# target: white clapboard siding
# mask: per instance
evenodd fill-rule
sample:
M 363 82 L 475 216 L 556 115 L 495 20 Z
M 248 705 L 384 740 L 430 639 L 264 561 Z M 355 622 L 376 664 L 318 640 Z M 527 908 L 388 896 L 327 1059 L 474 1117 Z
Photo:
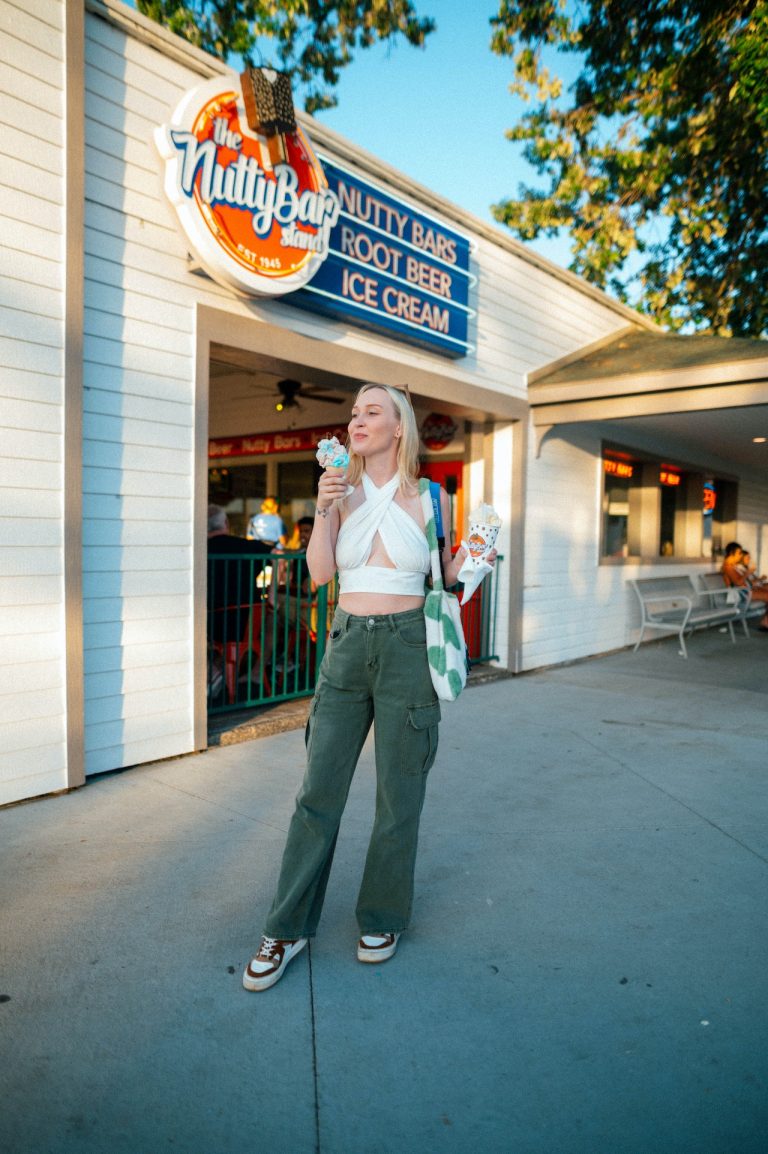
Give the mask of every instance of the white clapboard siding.
M 23 283 L 13 280 L 7 288 L 8 301 L 0 305 L 0 336 L 12 339 L 21 339 L 22 343 L 35 343 L 55 346 L 61 336 L 61 319 L 59 314 L 60 294 L 55 287 L 45 287 Z M 29 317 L 30 313 L 35 320 L 30 329 Z
M 110 572 L 118 568 L 129 571 L 151 571 L 156 568 L 165 569 L 186 569 L 189 565 L 189 558 L 184 548 L 156 546 L 135 546 L 131 547 L 101 545 L 83 547 L 83 568 L 85 573 Z
M 104 748 L 87 747 L 87 762 L 90 774 L 107 772 L 114 768 L 115 750 L 119 750 L 126 765 L 134 765 L 177 756 L 180 749 L 185 752 L 191 720 L 188 712 L 184 713 L 178 711 L 167 715 L 168 723 L 165 732 L 155 732 L 148 736 L 133 739 L 134 727 L 113 726 L 104 736 L 106 744 Z M 138 732 L 142 734 L 148 733 L 149 728 L 144 722 L 138 725 Z
M 25 118 L 40 113 L 44 115 L 43 140 L 49 140 L 50 122 L 47 118 L 56 114 L 52 111 L 61 108 L 61 86 L 63 75 L 62 69 L 49 67 L 50 61 L 46 61 L 46 65 L 43 74 L 35 72 L 30 53 L 30 46 L 20 46 L 17 40 L 9 36 L 0 36 L 0 62 L 5 80 L 3 87 L 4 93 L 12 89 L 11 95 L 25 107 Z M 29 61 L 31 70 L 28 72 L 18 66 L 20 56 Z
M 20 299 L 28 299 L 28 295 L 38 287 L 60 290 L 60 262 L 56 259 L 50 259 L 17 249 L 9 250 L 5 253 L 4 274 L 0 284 L 0 301 L 5 305 L 17 304 Z
M 185 359 L 173 363 L 173 367 L 184 375 L 188 375 L 189 365 L 190 340 L 188 332 L 179 332 L 177 328 L 157 320 L 148 323 L 121 317 L 98 307 L 85 309 L 84 330 L 86 335 L 125 344 L 129 346 L 141 346 L 155 353 L 180 356 Z M 168 367 L 172 362 L 165 360 L 161 363 Z
M 740 525 L 745 524 L 761 527 L 768 525 L 768 480 L 757 480 L 753 478 L 748 478 L 740 484 L 739 491 L 738 513 Z M 768 564 L 768 557 L 760 560 L 764 570 Z
M 4 242 L 10 250 L 21 248 L 21 241 L 11 223 L 22 225 L 27 224 L 47 235 L 43 237 L 45 248 L 43 255 L 49 255 L 56 250 L 62 227 L 63 216 L 60 203 L 36 195 L 18 184 L 13 186 L 5 185 L 0 192 L 0 210 L 6 223 Z M 5 159 L 0 156 L 0 166 L 5 166 Z
M 86 717 L 93 738 L 98 727 L 114 722 L 121 722 L 137 726 L 141 719 L 157 717 L 158 692 L 155 686 L 128 693 L 123 691 L 111 697 L 100 697 L 89 701 Z M 189 708 L 190 696 L 185 677 L 181 682 L 165 685 L 161 696 L 167 714 L 173 711 L 185 712 Z
M 135 572 L 127 571 L 107 573 L 99 571 L 84 575 L 84 591 L 88 599 L 109 598 L 118 600 L 133 597 L 145 597 L 151 599 L 172 595 L 178 597 L 189 593 L 191 582 L 191 575 L 187 570 L 175 570 L 144 572 Z
M 61 170 L 57 173 L 47 173 L 39 166 L 8 154 L 2 155 L 2 148 L 0 154 L 4 171 L 4 179 L 10 187 L 35 200 L 37 209 L 41 214 L 54 212 L 56 207 L 62 203 L 61 194 Z M 51 149 L 53 145 L 45 147 Z M 46 219 L 56 219 L 52 217 Z
M 129 621 L 141 621 L 152 620 L 162 615 L 173 616 L 178 610 L 179 601 L 177 596 L 170 594 L 162 596 L 142 595 L 132 597 L 124 596 L 120 598 L 106 595 L 90 597 L 85 608 L 85 622 L 90 625 L 120 620 Z
M 62 574 L 61 549 L 58 547 L 28 546 L 16 546 L 3 543 L 2 547 L 2 575 L 11 577 L 22 576 L 32 581 L 39 577 L 44 577 Z M 4 645 L 0 661 L 8 657 L 9 650 Z
M 61 117 L 63 74 L 63 5 L 52 0 L 3 0 L 0 7 L 0 238 L 3 276 L 0 282 L 0 805 L 66 787 L 63 574 L 63 392 L 63 280 L 62 251 L 64 143 Z
M 90 518 L 84 528 L 83 539 L 85 547 L 100 547 L 106 545 L 135 546 L 155 546 L 166 545 L 191 547 L 192 528 L 190 523 L 178 521 L 130 520 L 126 519 L 109 521 L 101 520 L 91 521 Z
M 5 122 L 0 139 L 0 155 L 12 159 L 12 163 L 20 164 L 31 175 L 33 192 L 42 199 L 48 199 L 56 202 L 59 182 L 53 178 L 61 176 L 63 171 L 63 159 L 59 141 L 51 142 L 36 136 L 34 150 L 30 150 L 28 134 L 26 130 Z M 14 181 L 15 186 L 19 186 L 18 182 Z
M 128 469 L 92 468 L 85 466 L 83 472 L 83 483 L 84 493 L 114 494 L 119 496 L 145 497 L 154 499 L 157 495 L 158 483 L 156 474 L 138 469 Z M 165 495 L 190 499 L 190 477 L 165 473 L 162 478 L 162 490 Z
M 44 53 L 54 60 L 58 60 L 61 44 L 62 21 L 55 19 L 59 12 L 59 5 L 54 3 L 49 6 L 54 12 L 54 23 L 42 5 L 27 1 L 16 3 L 11 0 L 0 5 L 0 37 L 11 36 L 25 44 L 34 44 L 40 53 Z
M 154 396 L 134 395 L 89 385 L 89 410 L 91 414 L 135 419 L 185 427 L 189 426 L 190 418 L 189 403 L 155 398 Z
M 38 402 L 33 400 L 14 398 L 7 398 L 2 401 L 2 418 L 4 426 L 9 429 L 36 429 L 42 432 L 60 433 L 62 429 L 62 414 L 60 405 L 47 402 Z
M 86 723 L 86 751 L 91 762 L 90 754 L 98 750 L 102 751 L 102 758 L 96 762 L 102 770 L 111 767 L 101 759 L 116 749 L 123 749 L 127 746 L 143 743 L 148 751 L 144 760 L 153 760 L 158 757 L 168 756 L 168 752 L 156 754 L 152 739 L 179 735 L 181 726 L 190 722 L 189 713 L 188 692 L 186 709 L 172 693 L 173 700 L 170 708 L 162 712 L 158 711 L 158 694 L 152 693 L 146 711 L 102 722 L 95 721 L 91 724 Z M 122 699 L 123 705 L 130 708 L 132 695 L 123 694 Z
M 0 487 L 10 491 L 12 501 L 15 490 L 29 487 L 36 490 L 44 488 L 54 489 L 61 494 L 61 466 L 59 461 L 46 461 L 5 457 L 0 452 Z
M 61 461 L 62 453 L 62 440 L 59 434 L 38 432 L 25 429 L 6 428 L 0 425 L 0 457 L 47 461 Z M 0 342 L 0 364 L 2 364 L 2 342 Z
M 25 39 L 15 34 L 15 27 L 0 36 L 0 63 L 9 73 L 18 71 L 22 77 L 27 72 L 44 83 L 49 83 L 52 88 L 61 88 L 62 77 L 60 63 L 57 54 L 51 55 L 36 46 L 35 37 Z M 17 84 L 11 83 L 9 78 L 8 84 L 14 91 L 19 92 Z M 38 21 L 33 21 L 37 31 L 45 27 Z M 3 10 L 8 11 L 4 5 Z
M 138 448 L 148 447 L 157 449 L 159 454 L 174 453 L 182 460 L 184 450 L 192 450 L 190 426 L 106 415 L 101 412 L 85 412 L 83 422 L 84 437 L 94 444 L 102 443 L 113 444 L 118 442 Z M 188 466 L 190 462 L 187 458 L 184 463 Z
M 186 254 L 167 256 L 173 223 L 161 205 L 161 181 L 146 114 L 147 88 L 156 94 L 176 92 L 171 82 L 128 58 L 129 37 L 91 14 L 86 23 L 86 194 L 83 459 L 84 521 L 83 525 L 86 773 L 95 773 L 192 749 L 191 668 L 192 606 L 192 546 L 194 293 L 181 297 L 174 287 L 186 274 Z M 159 54 L 137 45 L 150 60 Z
M 59 104 L 58 93 L 56 101 L 47 108 L 36 106 L 33 113 L 35 124 L 35 143 L 54 145 L 58 149 L 60 145 L 60 119 L 55 110 Z M 9 126 L 26 124 L 31 114 L 30 106 L 17 95 L 3 90 L 0 105 L 0 123 L 5 131 Z M 23 151 L 27 150 L 29 143 L 28 136 Z
M 187 685 L 188 681 L 188 669 L 186 661 L 175 664 L 149 664 L 139 668 L 131 668 L 108 671 L 104 670 L 90 675 L 86 678 L 86 689 L 89 701 L 93 703 L 102 698 L 118 698 L 124 694 L 152 691 L 156 692 Z
M 124 391 L 138 403 L 144 400 L 156 400 L 189 405 L 189 382 L 185 379 L 181 379 L 91 362 L 87 362 L 84 367 L 84 388 L 96 391 L 109 391 L 121 395 Z
M 154 324 L 156 332 L 160 331 L 171 339 L 188 326 L 189 306 L 127 290 L 125 285 L 117 286 L 101 280 L 95 274 L 94 265 L 90 258 L 87 263 L 89 277 L 85 299 L 85 306 L 88 311 L 99 309 L 102 313 L 117 318 L 123 317 L 129 322 L 135 321 Z
M 126 472 L 145 472 L 155 474 L 170 474 L 169 478 L 163 477 L 163 485 L 173 482 L 173 474 L 177 474 L 180 469 L 187 469 L 191 468 L 190 453 L 174 449 L 166 449 L 156 446 L 141 446 L 137 444 L 124 454 L 126 458 L 123 467 Z M 114 472 L 115 456 L 114 445 L 101 434 L 101 421 L 95 422 L 88 420 L 89 427 L 96 426 L 100 434 L 99 439 L 89 438 L 84 445 L 84 462 L 88 467 L 101 468 Z
M 23 369 L 53 376 L 59 375 L 61 371 L 62 347 L 51 344 L 36 343 L 33 338 L 37 324 L 29 334 L 29 339 L 25 341 L 14 338 L 0 337 L 0 365 L 12 369 Z M 57 335 L 63 340 L 63 331 L 61 326 L 52 325 L 48 318 L 41 318 L 39 328 L 44 331 L 48 340 L 54 341 Z
M 137 671 L 131 682 L 132 689 L 145 689 L 157 674 L 157 670 L 172 665 L 168 661 L 168 647 L 164 644 L 148 643 L 144 645 L 135 645 L 128 649 L 109 647 L 88 650 L 85 655 L 85 667 L 86 679 L 91 679 L 92 690 L 96 680 L 101 674 L 118 672 L 126 675 L 132 671 Z M 178 662 L 186 665 L 188 671 L 192 653 L 191 642 L 178 644 L 174 648 Z
M 55 259 L 59 247 L 51 242 L 53 233 L 42 228 L 35 222 L 27 224 L 15 217 L 0 216 L 0 245 L 8 254 L 9 265 L 13 258 L 13 254 L 20 251 L 32 257 L 41 257 L 46 260 Z
M 83 340 L 84 356 L 86 362 L 122 367 L 140 372 L 156 372 L 160 374 L 189 380 L 191 371 L 191 358 L 164 352 L 159 348 L 147 348 L 136 345 L 129 345 L 119 340 L 110 340 L 86 333 Z

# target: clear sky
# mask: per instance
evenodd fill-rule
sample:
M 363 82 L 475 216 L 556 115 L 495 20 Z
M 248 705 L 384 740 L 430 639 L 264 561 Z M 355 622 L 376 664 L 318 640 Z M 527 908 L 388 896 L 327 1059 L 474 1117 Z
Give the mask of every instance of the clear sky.
M 494 0 L 416 0 L 418 15 L 431 15 L 438 23 L 423 49 L 413 48 L 403 40 L 357 52 L 352 64 L 343 71 L 337 89 L 339 107 L 318 113 L 318 119 L 410 176 L 487 221 L 492 221 L 490 204 L 517 193 L 519 183 L 536 184 L 540 178 L 521 156 L 521 146 L 505 139 L 505 133 L 527 107 L 509 92 L 512 70 L 512 59 L 495 56 L 490 49 L 490 17 L 499 9 Z M 538 252 L 565 267 L 570 262 L 569 243 L 566 238 L 529 242 Z M 564 76 L 566 65 L 573 76 L 575 59 L 557 57 L 557 71 Z

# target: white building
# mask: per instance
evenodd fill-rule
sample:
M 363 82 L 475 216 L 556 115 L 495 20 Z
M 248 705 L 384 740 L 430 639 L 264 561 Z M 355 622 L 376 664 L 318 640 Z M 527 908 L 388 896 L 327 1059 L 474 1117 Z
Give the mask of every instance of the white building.
M 483 498 L 492 501 L 504 520 L 497 648 L 501 664 L 517 672 L 625 646 L 636 637 L 638 616 L 628 589 L 631 576 L 712 568 L 712 548 L 737 535 L 764 567 L 768 558 L 768 474 L 765 447 L 751 438 L 768 434 L 768 360 L 761 342 L 665 337 L 649 322 L 306 117 L 299 120 L 328 171 L 380 205 L 375 223 L 347 199 L 346 302 L 317 291 L 321 276 L 309 279 L 300 309 L 295 294 L 250 296 L 204 273 L 165 190 L 155 134 L 188 94 L 212 79 L 240 85 L 226 67 L 114 0 L 1 0 L 0 203 L 2 270 L 0 320 L 0 804 L 80 785 L 88 775 L 206 747 L 205 631 L 206 517 L 210 468 L 221 466 L 221 441 L 235 447 L 228 483 L 300 502 L 308 493 L 312 453 L 296 430 L 344 423 L 345 404 L 361 381 L 410 385 L 418 414 L 455 425 L 449 444 L 429 454 L 434 464 L 454 467 L 459 512 Z M 300 381 L 303 410 L 274 411 L 279 380 Z M 248 496 L 234 496 L 231 511 L 248 516 Z M 715 511 L 701 509 L 704 485 Z

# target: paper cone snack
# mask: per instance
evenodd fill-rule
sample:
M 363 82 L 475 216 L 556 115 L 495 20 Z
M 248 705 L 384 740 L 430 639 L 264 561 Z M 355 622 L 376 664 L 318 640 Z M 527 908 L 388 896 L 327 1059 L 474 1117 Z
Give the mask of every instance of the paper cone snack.
M 491 505 L 481 504 L 470 515 L 469 535 L 467 544 L 472 561 L 477 562 L 494 547 L 501 525 L 501 519 Z
M 485 556 L 493 549 L 501 526 L 501 519 L 491 506 L 484 503 L 471 512 L 469 520 L 469 532 L 467 541 L 462 541 L 462 545 L 468 550 L 468 555 L 464 562 L 458 575 L 458 579 L 464 586 L 460 604 L 466 604 L 487 574 L 492 571 L 492 566 L 485 560 Z

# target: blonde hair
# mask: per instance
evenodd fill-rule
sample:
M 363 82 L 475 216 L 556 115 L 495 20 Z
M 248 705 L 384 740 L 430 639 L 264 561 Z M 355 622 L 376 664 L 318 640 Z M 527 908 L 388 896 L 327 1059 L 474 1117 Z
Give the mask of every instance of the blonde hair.
M 400 424 L 400 436 L 398 440 L 397 461 L 400 489 L 404 491 L 418 485 L 419 457 L 419 435 L 414 411 L 408 393 L 402 388 L 366 382 L 358 391 L 356 400 L 368 391 L 376 389 L 383 391 L 390 397 Z M 364 459 L 356 453 L 348 441 L 350 461 L 346 476 L 350 484 L 356 485 L 360 482 L 364 468 Z

